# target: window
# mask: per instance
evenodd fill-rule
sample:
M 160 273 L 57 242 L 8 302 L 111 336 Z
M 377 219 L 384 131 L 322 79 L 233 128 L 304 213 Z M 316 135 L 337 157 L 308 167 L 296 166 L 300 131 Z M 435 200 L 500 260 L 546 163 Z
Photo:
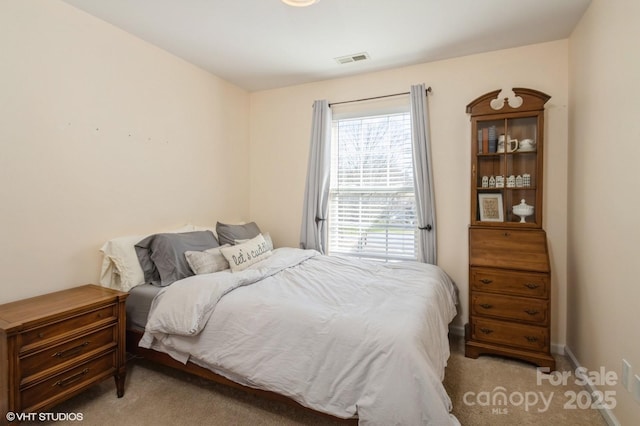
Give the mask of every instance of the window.
M 406 112 L 389 114 L 339 119 L 334 119 L 332 126 L 332 158 L 328 229 L 329 234 L 328 253 L 333 254 L 383 260 L 416 260 L 416 233 L 415 194 L 413 173 L 410 114 Z

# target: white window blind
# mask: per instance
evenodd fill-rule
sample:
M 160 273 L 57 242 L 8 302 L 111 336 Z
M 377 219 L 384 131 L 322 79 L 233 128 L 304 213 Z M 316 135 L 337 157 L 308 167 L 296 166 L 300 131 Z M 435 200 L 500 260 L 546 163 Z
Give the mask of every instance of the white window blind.
M 328 252 L 334 254 L 384 260 L 416 260 L 415 194 L 413 176 L 410 116 L 408 112 L 340 119 L 334 119 L 332 129 L 332 158 L 328 229 L 329 233 Z

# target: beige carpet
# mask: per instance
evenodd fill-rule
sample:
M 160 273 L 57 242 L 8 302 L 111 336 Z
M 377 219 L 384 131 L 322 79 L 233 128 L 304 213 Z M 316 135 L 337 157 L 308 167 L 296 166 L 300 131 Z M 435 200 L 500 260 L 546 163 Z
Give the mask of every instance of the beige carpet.
M 116 398 L 114 380 L 108 380 L 57 407 L 53 412 L 64 413 L 82 413 L 83 422 L 53 422 L 48 424 L 103 425 L 312 425 L 332 425 L 333 421 L 287 404 L 267 400 L 224 386 L 215 384 L 141 360 L 131 360 L 129 365 L 124 398 Z M 465 358 L 462 339 L 452 338 L 452 355 L 446 371 L 445 386 L 452 400 L 456 416 L 464 426 L 505 425 L 536 425 L 563 426 L 606 425 L 598 411 L 591 409 L 568 409 L 564 407 L 570 401 L 564 392 L 579 392 L 583 390 L 570 379 L 567 386 L 537 385 L 535 368 L 528 364 L 496 357 L 482 356 L 476 360 Z M 507 405 L 491 405 L 491 399 L 502 391 L 508 396 Z M 559 370 L 572 370 L 567 358 L 557 356 Z M 550 402 L 547 410 L 540 395 Z M 533 392 L 538 396 L 538 402 L 534 404 Z M 530 404 L 524 407 L 527 396 Z
M 535 367 L 527 363 L 494 356 L 481 356 L 477 359 L 464 358 L 464 342 L 462 338 L 451 338 L 452 354 L 446 370 L 444 384 L 452 400 L 454 413 L 463 426 L 468 426 L 533 425 L 564 426 L 607 425 L 598 410 L 587 408 L 579 408 L 577 402 L 574 409 L 571 394 L 586 396 L 586 389 L 576 384 L 576 378 L 568 358 L 556 355 L 556 370 L 573 372 L 566 386 L 552 385 L 545 379 L 541 379 L 539 384 Z M 502 392 L 508 396 L 507 405 L 490 404 L 494 396 L 498 396 Z M 580 404 L 585 405 L 583 397 Z M 487 401 L 485 395 L 491 396 Z

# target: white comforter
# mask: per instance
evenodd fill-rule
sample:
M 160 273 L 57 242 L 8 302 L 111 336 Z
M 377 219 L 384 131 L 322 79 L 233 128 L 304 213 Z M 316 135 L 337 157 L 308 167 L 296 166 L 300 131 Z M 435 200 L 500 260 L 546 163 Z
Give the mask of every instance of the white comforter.
M 381 264 L 323 256 L 312 250 L 282 248 L 274 251 L 272 256 L 242 272 L 226 271 L 190 277 L 176 282 L 159 293 L 153 302 L 146 331 L 139 345 L 165 352 L 182 362 L 192 361 L 242 384 L 283 394 L 310 408 L 344 418 L 358 416 L 360 425 L 460 425 L 451 413 L 451 402 L 442 384 L 449 351 L 447 335 L 448 324 L 456 314 L 454 285 L 446 274 L 435 266 L 418 263 Z

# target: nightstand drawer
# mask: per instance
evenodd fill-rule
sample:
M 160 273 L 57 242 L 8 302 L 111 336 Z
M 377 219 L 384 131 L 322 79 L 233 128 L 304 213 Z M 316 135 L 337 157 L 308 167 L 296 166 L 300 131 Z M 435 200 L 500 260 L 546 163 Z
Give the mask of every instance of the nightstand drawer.
M 543 327 L 505 322 L 487 319 L 475 318 L 471 324 L 472 339 L 479 341 L 494 343 L 537 351 L 549 352 L 549 340 L 548 327 Z
M 491 317 L 501 319 L 514 320 L 526 322 L 539 325 L 548 325 L 549 321 L 549 302 L 545 300 L 529 298 L 476 293 L 472 295 L 471 306 L 472 314 L 487 317 Z
M 511 271 L 503 271 L 495 269 L 471 268 L 470 275 L 470 284 L 471 290 L 478 291 L 519 296 L 542 298 L 549 298 L 549 278 L 548 274 L 540 273 L 531 273 Z
M 51 399 L 60 397 L 60 394 L 69 393 L 102 379 L 114 373 L 117 366 L 116 355 L 116 351 L 111 351 L 103 355 L 90 361 L 73 368 L 60 373 L 41 382 L 21 389 L 21 401 L 22 411 L 35 411 L 49 403 Z
M 53 323 L 22 332 L 22 351 L 32 348 L 25 348 L 31 345 L 36 345 L 42 342 L 68 334 L 83 327 L 95 325 L 97 322 L 109 319 L 116 321 L 116 305 L 114 304 L 85 313 L 84 313 Z
M 28 378 L 33 375 L 72 362 L 86 354 L 101 348 L 115 347 L 117 343 L 117 331 L 115 324 L 86 335 L 59 344 L 20 358 L 22 379 Z

